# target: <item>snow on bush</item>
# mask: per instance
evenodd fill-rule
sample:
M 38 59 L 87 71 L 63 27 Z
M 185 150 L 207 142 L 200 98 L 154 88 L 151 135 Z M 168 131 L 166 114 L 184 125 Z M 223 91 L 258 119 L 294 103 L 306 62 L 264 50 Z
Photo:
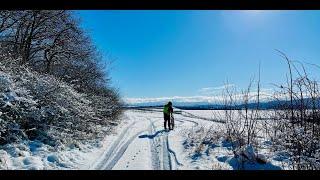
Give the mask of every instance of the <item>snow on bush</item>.
M 205 127 L 201 126 L 194 128 L 186 129 L 184 135 L 184 139 L 185 139 L 183 143 L 185 150 L 189 153 L 189 157 L 194 161 L 207 161 L 208 158 L 211 159 L 212 169 L 223 169 L 225 170 L 230 169 L 243 170 L 256 169 L 277 170 L 281 169 L 278 165 L 274 165 L 270 160 L 271 158 L 277 154 L 272 154 L 271 155 L 269 151 L 268 157 L 264 154 L 259 153 L 255 147 L 250 144 L 246 145 L 241 145 L 237 143 L 231 141 L 226 132 L 223 124 L 219 126 L 209 127 Z
M 110 99 L 96 96 L 95 98 L 100 99 L 101 103 L 110 103 L 109 109 L 101 105 L 98 107 L 106 109 L 102 110 L 93 105 L 100 101 L 95 101 L 86 94 L 77 92 L 73 87 L 51 76 L 37 73 L 24 66 L 20 67 L 14 64 L 9 65 L 0 61 L 0 64 L 0 127 L 0 144 L 4 144 L 29 139 L 33 140 L 37 139 L 47 144 L 54 146 L 59 146 L 59 144 L 72 144 L 80 140 L 90 140 L 96 138 L 103 137 L 110 128 L 108 123 L 114 110 Z M 105 112 L 111 112 L 108 114 L 100 114 Z
M 183 144 L 185 149 L 189 150 L 191 156 L 195 158 L 200 157 L 202 153 L 206 150 L 208 150 L 209 151 L 211 147 L 215 147 L 219 142 L 219 140 L 223 139 L 223 134 L 224 134 L 220 129 L 215 127 L 205 128 L 204 126 L 201 126 L 190 129 L 186 129 L 184 134 L 185 138 L 185 140 Z
M 94 140 L 99 140 L 109 132 L 113 125 L 117 125 L 117 120 L 121 113 L 121 105 L 119 96 L 116 91 L 109 86 L 110 78 L 107 73 L 107 67 L 103 66 L 104 60 L 86 32 L 81 27 L 72 11 L 58 10 L 51 11 L 43 10 L 28 10 L 14 11 L 0 10 L 0 17 L 0 35 L 1 39 L 0 46 L 0 148 L 6 150 L 11 158 L 25 157 L 24 161 L 17 160 L 16 162 L 21 169 L 40 169 L 44 168 L 37 157 L 33 157 L 33 149 L 38 149 L 36 143 L 26 148 L 31 150 L 22 150 L 18 147 L 21 142 L 39 142 L 40 146 L 46 146 L 46 152 L 58 151 L 71 147 L 77 148 L 82 143 L 89 143 Z M 46 164 L 47 158 L 42 155 L 40 160 Z M 61 162 L 54 161 L 50 163 L 65 166 Z M 5 164 L 1 160 L 1 168 L 6 168 Z M 48 159 L 52 160 L 53 156 Z
M 0 150 L 0 169 L 8 169 L 9 167 L 10 158 L 9 157 L 6 151 L 2 150 Z

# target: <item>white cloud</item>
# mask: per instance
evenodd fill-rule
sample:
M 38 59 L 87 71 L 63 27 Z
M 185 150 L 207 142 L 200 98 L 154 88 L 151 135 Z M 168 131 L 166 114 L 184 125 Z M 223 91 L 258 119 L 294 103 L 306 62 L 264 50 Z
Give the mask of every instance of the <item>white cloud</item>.
M 218 96 L 185 96 L 187 97 L 179 96 L 168 97 L 148 98 L 124 98 L 125 103 L 129 104 L 130 105 L 162 105 L 168 102 L 169 101 L 171 101 L 176 104 L 190 104 L 194 103 L 201 104 L 223 104 L 223 96 L 216 95 Z M 261 92 L 260 95 L 260 99 L 261 101 L 265 101 L 269 99 L 271 95 L 267 92 Z M 253 101 L 256 96 L 257 98 L 257 92 L 253 92 L 249 93 L 249 99 Z M 234 100 L 239 101 L 241 101 L 242 95 L 240 94 L 235 94 L 234 96 Z
M 150 103 L 165 103 L 169 101 L 172 101 L 178 103 L 201 103 L 199 102 L 208 103 L 214 103 L 222 100 L 221 97 L 217 96 L 185 96 L 187 97 L 179 96 L 175 96 L 171 97 L 167 97 L 151 98 L 125 98 L 124 101 L 129 104 L 133 104 Z
M 206 96 L 212 95 L 216 95 L 220 93 L 221 95 L 222 91 L 223 90 L 227 88 L 235 87 L 235 85 L 233 84 L 226 84 L 226 85 L 215 87 L 208 87 L 202 88 L 198 90 L 198 93 L 202 95 L 208 95 Z
M 181 105 L 182 104 L 196 104 L 194 103 L 201 104 L 223 104 L 223 101 L 222 90 L 228 87 L 228 88 L 235 87 L 235 85 L 233 84 L 229 84 L 225 85 L 216 87 L 208 87 L 202 88 L 197 92 L 201 95 L 191 96 L 182 96 L 162 97 L 158 97 L 152 98 L 148 97 L 142 98 L 125 98 L 123 99 L 126 104 L 131 105 L 162 105 L 168 102 L 168 101 L 172 101 L 173 103 Z M 272 89 L 261 89 L 260 96 L 261 101 L 265 101 L 269 99 L 270 99 L 272 93 Z M 249 93 L 249 98 L 250 100 L 254 100 L 257 95 L 256 89 Z M 239 92 L 239 94 L 235 94 L 234 97 L 236 101 L 241 101 L 242 96 Z

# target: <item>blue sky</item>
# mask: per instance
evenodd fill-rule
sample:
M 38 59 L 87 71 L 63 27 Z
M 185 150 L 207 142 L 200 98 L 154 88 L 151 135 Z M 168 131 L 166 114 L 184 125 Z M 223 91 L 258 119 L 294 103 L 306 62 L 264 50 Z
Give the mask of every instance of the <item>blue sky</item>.
M 247 86 L 251 78 L 258 75 L 259 61 L 261 65 L 261 79 L 263 88 L 268 89 L 274 87 L 270 84 L 285 82 L 286 64 L 274 49 L 279 49 L 286 53 L 290 58 L 311 63 L 320 64 L 320 11 L 180 11 L 140 11 L 136 10 L 130 11 L 102 10 L 94 11 L 87 11 L 76 11 L 82 20 L 81 25 L 89 32 L 97 46 L 103 53 L 106 59 L 111 56 L 114 60 L 110 74 L 113 85 L 119 88 L 122 96 L 126 98 L 144 98 L 175 97 L 210 96 L 210 90 L 219 89 L 227 80 L 238 87 L 243 88 Z M 319 70 L 309 65 L 308 69 L 315 78 L 319 78 Z

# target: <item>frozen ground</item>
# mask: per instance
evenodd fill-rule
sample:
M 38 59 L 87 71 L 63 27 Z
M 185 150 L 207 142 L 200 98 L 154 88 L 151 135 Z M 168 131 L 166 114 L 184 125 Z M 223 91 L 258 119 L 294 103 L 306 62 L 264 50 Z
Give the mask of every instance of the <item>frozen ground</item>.
M 205 170 L 218 169 L 238 169 L 239 164 L 232 151 L 230 144 L 222 138 L 214 141 L 216 143 L 206 144 L 199 146 L 188 135 L 191 131 L 195 137 L 200 136 L 199 132 L 209 128 L 217 128 L 222 125 L 221 119 L 212 119 L 214 112 L 201 110 L 195 111 L 175 110 L 178 114 L 174 114 L 175 120 L 175 129 L 169 132 L 163 130 L 163 117 L 161 109 L 148 109 L 146 110 L 129 110 L 125 111 L 122 122 L 111 135 L 109 135 L 101 142 L 92 142 L 85 144 L 78 144 L 67 146 L 62 149 L 55 149 L 38 142 L 27 142 L 20 144 L 3 147 L 0 151 L 1 162 L 0 169 L 86 169 L 115 170 L 119 169 L 124 170 L 184 170 L 201 169 Z M 245 165 L 245 169 L 282 169 L 281 163 L 286 156 L 274 155 L 270 154 L 268 148 L 269 144 L 263 141 L 261 153 L 267 160 L 266 164 L 249 163 Z

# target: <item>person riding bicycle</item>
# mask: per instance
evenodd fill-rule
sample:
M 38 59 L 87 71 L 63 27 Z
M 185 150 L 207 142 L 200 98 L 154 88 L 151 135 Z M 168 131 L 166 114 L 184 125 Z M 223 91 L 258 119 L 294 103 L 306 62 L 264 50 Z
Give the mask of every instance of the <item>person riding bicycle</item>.
M 174 127 L 170 126 L 172 122 L 171 123 L 171 118 L 173 113 L 172 102 L 169 101 L 164 107 L 163 111 L 164 115 L 164 129 L 167 130 L 167 128 L 166 124 L 168 123 L 169 130 L 172 130 L 173 128 Z

